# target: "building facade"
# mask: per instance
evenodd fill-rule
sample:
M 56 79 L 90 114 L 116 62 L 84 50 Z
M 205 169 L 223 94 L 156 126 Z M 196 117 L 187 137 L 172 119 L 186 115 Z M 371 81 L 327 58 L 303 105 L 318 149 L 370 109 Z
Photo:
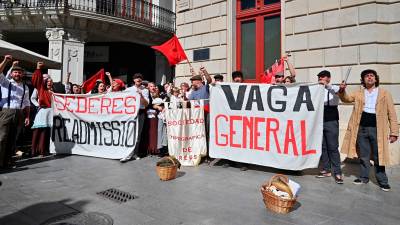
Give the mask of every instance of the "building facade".
M 52 59 L 63 63 L 61 70 L 48 71 L 55 81 L 61 81 L 67 73 L 71 71 L 71 82 L 80 84 L 91 75 L 103 68 L 126 81 L 131 82 L 131 76 L 137 72 L 142 73 L 147 80 L 160 82 L 163 76 L 171 77 L 172 71 L 164 57 L 152 50 L 150 46 L 162 43 L 170 38 L 175 32 L 175 16 L 174 9 L 175 5 L 173 0 L 40 0 L 3 0 L 0 4 L 0 38 L 50 57 Z
M 297 73 L 296 80 L 300 82 L 317 82 L 316 74 L 323 69 L 329 70 L 332 74 L 332 82 L 338 84 L 345 78 L 348 67 L 352 68 L 348 79 L 349 89 L 354 90 L 359 88 L 361 71 L 368 68 L 375 69 L 380 76 L 381 86 L 389 90 L 393 96 L 398 117 L 400 118 L 400 78 L 399 74 L 400 66 L 400 0 L 177 0 L 176 12 L 177 34 L 193 66 L 197 71 L 200 66 L 205 66 L 211 74 L 224 74 L 226 82 L 231 80 L 230 73 L 235 70 L 243 70 L 247 82 L 258 82 L 264 70 L 284 54 L 289 54 Z M 352 105 L 340 105 L 340 117 L 341 141 L 352 109 Z M 190 76 L 189 66 L 184 62 L 176 66 L 176 83 L 187 81 Z M 400 143 L 390 145 L 393 163 L 400 163 Z

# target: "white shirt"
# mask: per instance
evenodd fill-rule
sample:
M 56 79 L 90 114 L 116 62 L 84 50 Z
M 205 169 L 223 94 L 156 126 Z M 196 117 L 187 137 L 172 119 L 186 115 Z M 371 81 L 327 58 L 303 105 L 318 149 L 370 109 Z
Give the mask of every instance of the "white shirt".
M 372 92 L 370 92 L 366 89 L 364 90 L 365 98 L 365 103 L 363 111 L 368 113 L 372 113 L 375 114 L 376 112 L 376 103 L 378 95 L 378 88 L 374 88 Z
M 141 87 L 140 89 L 143 97 L 147 102 L 148 104 L 149 102 L 149 90 L 147 88 Z M 146 108 L 141 102 L 140 107 L 140 109 L 144 109 Z
M 174 103 L 183 101 L 181 100 L 182 99 L 173 95 L 171 95 L 170 100 L 171 104 L 173 101 Z
M 0 76 L 1 95 L 0 107 L 4 108 L 17 109 L 23 109 L 30 106 L 29 95 L 29 89 L 25 84 L 25 95 L 24 92 L 24 85 L 22 82 L 18 83 L 13 80 L 9 80 L 5 77 L 3 73 L 1 73 Z M 10 105 L 8 105 L 8 96 L 10 84 L 11 82 L 11 88 Z M 22 99 L 22 96 L 24 96 L 24 99 Z M 22 103 L 22 108 L 21 105 L 21 101 Z
M 38 98 L 38 91 L 35 87 L 33 91 L 30 99 L 33 105 L 36 105 L 34 106 L 39 107 Z
M 149 90 L 145 88 L 143 86 L 139 88 L 139 89 L 141 92 L 144 99 L 149 103 Z M 138 89 L 136 86 L 132 86 L 128 88 L 127 89 L 127 90 L 136 92 Z M 140 105 L 140 109 L 144 109 L 146 108 L 141 102 Z
M 325 89 L 324 104 L 326 106 L 338 106 L 339 102 L 339 98 L 337 94 L 336 94 L 339 90 L 340 89 L 339 86 L 335 85 L 331 85 L 327 84 L 329 85 L 325 85 Z

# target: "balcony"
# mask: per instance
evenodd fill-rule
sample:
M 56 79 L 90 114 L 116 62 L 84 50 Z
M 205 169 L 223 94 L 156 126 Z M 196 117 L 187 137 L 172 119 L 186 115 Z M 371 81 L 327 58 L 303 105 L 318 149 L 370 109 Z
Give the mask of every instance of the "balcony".
M 3 18 L 8 18 L 14 16 L 26 16 L 25 20 L 29 20 L 29 18 L 35 15 L 42 15 L 42 19 L 55 15 L 55 20 L 54 18 L 50 21 L 55 27 L 65 23 L 71 17 L 81 17 L 106 22 L 138 27 L 142 27 L 148 29 L 155 29 L 162 32 L 171 33 L 175 33 L 175 13 L 169 10 L 142 0 L 58 0 L 0 0 L 0 23 L 4 23 Z M 18 25 L 18 22 L 14 22 L 14 25 Z M 13 23 L 12 18 L 9 23 Z M 47 25 L 50 22 L 46 21 Z

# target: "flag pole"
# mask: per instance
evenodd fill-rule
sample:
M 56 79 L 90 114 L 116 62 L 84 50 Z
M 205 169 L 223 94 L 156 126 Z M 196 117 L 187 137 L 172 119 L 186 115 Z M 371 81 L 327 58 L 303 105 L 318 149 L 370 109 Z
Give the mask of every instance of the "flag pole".
M 189 60 L 187 59 L 186 58 L 188 65 L 189 63 L 189 67 L 192 68 L 193 68 Z

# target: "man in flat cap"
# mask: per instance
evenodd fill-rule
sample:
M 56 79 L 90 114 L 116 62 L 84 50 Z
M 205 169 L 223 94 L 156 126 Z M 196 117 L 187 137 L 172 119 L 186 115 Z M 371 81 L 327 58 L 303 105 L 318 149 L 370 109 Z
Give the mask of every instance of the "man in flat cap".
M 322 168 L 317 178 L 334 177 L 336 183 L 343 184 L 343 180 L 341 168 L 341 162 L 339 150 L 339 144 L 338 140 L 339 136 L 339 113 L 338 111 L 339 97 L 337 94 L 339 90 L 339 86 L 330 84 L 331 78 L 331 74 L 328 70 L 324 70 L 317 74 L 319 83 L 325 86 L 324 108 L 323 129 L 323 135 L 322 152 L 320 160 Z
M 12 55 L 6 55 L 0 65 L 0 117 L 0 168 L 6 169 L 12 167 L 12 156 L 15 152 L 17 132 L 19 127 L 23 124 L 28 127 L 29 123 L 29 111 L 30 107 L 29 94 L 29 88 L 24 84 L 22 80 L 24 73 L 23 69 L 17 66 L 13 66 L 11 73 L 12 80 L 8 80 L 3 73 L 5 66 L 12 61 Z
M 196 75 L 194 74 L 190 79 L 193 89 L 193 90 L 189 96 L 189 100 L 192 100 L 209 99 L 209 84 L 211 84 L 212 80 L 211 76 L 208 73 L 204 67 L 200 67 L 200 75 Z M 204 76 L 207 83 L 205 85 L 203 82 L 203 76 Z M 204 102 L 207 103 L 204 105 L 208 105 L 208 101 Z
M 216 74 L 218 75 L 214 75 L 214 81 L 215 83 L 222 82 L 223 82 L 224 77 L 220 74 Z
M 188 98 L 190 100 L 199 100 L 204 99 L 204 116 L 206 123 L 205 123 L 207 142 L 208 144 L 209 130 L 209 101 L 210 85 L 212 81 L 212 78 L 204 67 L 200 67 L 200 75 L 196 75 L 192 69 L 191 70 L 191 71 L 193 75 L 190 79 L 193 89 Z M 211 161 L 208 155 L 208 150 L 207 152 L 207 156 L 205 160 L 208 164 Z M 203 75 L 207 83 L 203 84 L 203 80 Z

